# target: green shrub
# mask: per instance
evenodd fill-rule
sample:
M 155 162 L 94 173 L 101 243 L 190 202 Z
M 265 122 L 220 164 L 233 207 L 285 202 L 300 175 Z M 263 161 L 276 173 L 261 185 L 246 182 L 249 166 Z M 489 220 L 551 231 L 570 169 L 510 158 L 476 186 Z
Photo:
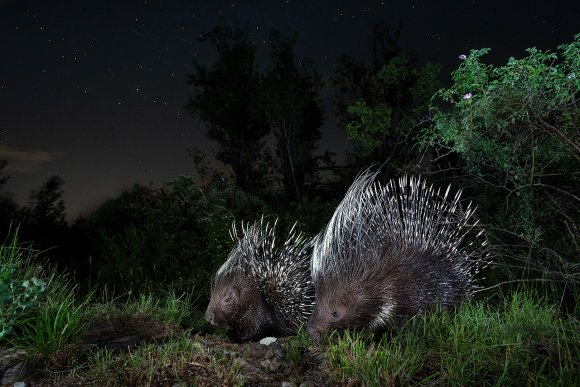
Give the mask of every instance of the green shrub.
M 97 283 L 102 287 L 112 288 L 121 293 L 130 292 L 138 293 L 163 290 L 169 282 L 180 293 L 194 292 L 192 298 L 194 302 L 204 303 L 209 294 L 211 276 L 227 256 L 233 245 L 229 233 L 233 220 L 254 219 L 265 211 L 266 205 L 260 200 L 237 189 L 230 184 L 217 179 L 205 187 L 198 187 L 191 178 L 182 177 L 158 190 L 137 186 L 117 199 L 104 204 L 89 221 L 92 228 L 98 230 L 95 264 L 98 274 Z
M 505 66 L 495 66 L 483 63 L 482 58 L 490 49 L 472 50 L 453 74 L 453 85 L 438 92 L 434 98 L 439 107 L 433 109 L 433 124 L 422 132 L 423 144 L 447 156 L 438 157 L 437 162 L 447 177 L 467 188 L 464 196 L 474 201 L 479 207 L 478 213 L 498 251 L 496 262 L 503 269 L 497 278 L 539 280 L 549 284 L 553 293 L 573 310 L 580 281 L 577 260 L 580 255 L 580 189 L 578 129 L 580 125 L 580 111 L 577 107 L 580 88 L 580 33 L 572 43 L 561 45 L 558 53 L 530 48 L 524 58 L 510 58 Z

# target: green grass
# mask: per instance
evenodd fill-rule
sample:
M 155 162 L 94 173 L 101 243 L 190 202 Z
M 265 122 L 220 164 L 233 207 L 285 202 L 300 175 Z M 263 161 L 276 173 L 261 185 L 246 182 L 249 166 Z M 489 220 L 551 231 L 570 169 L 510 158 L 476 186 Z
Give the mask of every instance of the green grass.
M 165 372 L 173 373 L 182 368 L 195 356 L 199 354 L 201 350 L 199 345 L 188 338 L 187 333 L 161 345 L 153 344 L 145 345 L 127 353 L 114 353 L 110 350 L 106 349 L 97 350 L 89 356 L 88 363 L 91 375 L 95 381 L 116 385 L 150 385 L 154 383 L 159 383 Z M 181 380 L 176 372 L 173 376 L 173 380 Z
M 192 291 L 178 295 L 174 290 L 171 289 L 160 294 L 147 293 L 138 295 L 126 295 L 114 297 L 109 293 L 104 291 L 94 304 L 89 305 L 87 313 L 87 318 L 92 320 L 104 315 L 111 316 L 139 316 L 181 326 L 196 331 L 200 330 L 207 325 L 202 313 L 194 309 L 195 301 Z
M 69 346 L 77 344 L 83 338 L 86 326 L 84 322 L 85 310 L 92 297 L 92 294 L 80 299 L 75 288 L 71 286 L 69 282 L 59 277 L 53 277 L 49 284 L 47 297 L 39 306 L 35 314 L 19 324 L 19 338 L 14 340 L 17 345 L 29 348 L 38 356 L 49 358 L 55 355 Z
M 96 351 L 89 356 L 88 363 L 90 378 L 98 385 L 172 385 L 180 381 L 185 381 L 190 385 L 197 385 L 197 383 L 208 385 L 208 379 L 220 385 L 243 385 L 243 376 L 230 358 L 216 353 L 211 354 L 196 340 L 190 338 L 188 331 L 175 337 L 163 344 L 150 344 L 141 346 L 134 350 L 124 353 L 114 353 L 106 349 Z
M 304 352 L 309 348 L 310 344 L 310 339 L 304 325 L 302 325 L 299 329 L 295 336 L 289 338 L 285 341 L 284 345 L 285 357 L 287 361 L 291 363 L 293 367 L 298 368 L 303 365 L 304 357 Z
M 0 246 L 0 342 L 10 339 L 14 334 L 14 328 L 28 319 L 38 306 L 44 295 L 47 285 L 47 281 L 42 279 L 42 267 L 33 261 L 38 256 L 38 252 L 26 245 L 18 243 L 18 229 L 8 240 Z
M 378 342 L 365 342 L 360 335 L 347 333 L 335 341 L 330 341 L 327 356 L 327 366 L 335 381 L 347 378 L 369 386 L 392 384 L 412 384 L 431 383 L 449 385 L 574 385 L 578 381 L 580 361 L 580 322 L 572 317 L 559 317 L 554 307 L 523 291 L 504 298 L 499 306 L 491 306 L 483 302 L 468 303 L 460 310 L 454 314 L 438 311 L 414 319 L 390 338 L 384 337 Z

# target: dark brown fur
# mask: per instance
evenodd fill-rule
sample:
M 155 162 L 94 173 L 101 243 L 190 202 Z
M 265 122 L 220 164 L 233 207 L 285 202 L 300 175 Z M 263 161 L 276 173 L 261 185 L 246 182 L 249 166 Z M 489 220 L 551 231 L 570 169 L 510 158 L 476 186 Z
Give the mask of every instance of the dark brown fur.
M 384 331 L 391 325 L 400 326 L 410 317 L 423 313 L 438 305 L 450 311 L 468 295 L 469 279 L 454 271 L 453 266 L 445 259 L 426 253 L 415 253 L 409 249 L 397 252 L 385 252 L 384 265 L 368 269 L 365 275 L 354 281 L 346 281 L 345 277 L 331 276 L 314 281 L 316 305 L 306 327 L 312 339 L 318 340 L 324 335 L 335 330 L 340 331 L 350 328 L 365 328 L 377 332 Z M 392 308 L 385 316 L 386 324 L 376 324 L 376 319 L 386 305 Z
M 213 325 L 231 327 L 235 330 L 234 338 L 242 342 L 259 338 L 264 335 L 286 335 L 292 331 L 284 326 L 274 312 L 270 309 L 257 288 L 249 278 L 242 273 L 236 275 L 225 276 L 216 280 L 208 307 L 205 314 L 206 320 Z

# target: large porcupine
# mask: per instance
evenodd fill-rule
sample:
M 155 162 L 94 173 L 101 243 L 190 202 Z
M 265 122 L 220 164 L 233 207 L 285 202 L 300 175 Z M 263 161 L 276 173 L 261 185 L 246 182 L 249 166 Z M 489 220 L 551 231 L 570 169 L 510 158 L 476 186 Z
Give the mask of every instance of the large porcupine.
M 235 223 L 231 232 L 232 239 L 237 242 L 226 261 L 218 270 L 213 281 L 210 301 L 205 315 L 207 321 L 214 325 L 228 325 L 234 328 L 238 340 L 245 341 L 257 339 L 262 335 L 288 335 L 294 333 L 308 318 L 312 311 L 314 299 L 314 295 L 309 266 L 313 240 L 304 237 L 302 233 L 296 231 L 296 223 L 291 229 L 285 240 L 281 244 L 276 237 L 276 230 L 277 219 L 272 225 L 264 222 L 263 218 L 253 224 L 241 227 L 243 235 L 239 237 Z
M 309 335 L 316 340 L 329 331 L 350 328 L 365 328 L 375 332 L 383 330 L 390 325 L 401 325 L 406 318 L 426 311 L 438 303 L 449 310 L 471 294 L 475 286 L 473 276 L 487 260 L 487 244 L 481 230 L 475 227 L 478 222 L 470 222 L 473 212 L 470 203 L 464 211 L 459 205 L 460 191 L 448 201 L 449 187 L 443 196 L 419 178 L 403 177 L 397 183 L 392 179 L 386 186 L 374 182 L 378 173 L 367 169 L 358 176 L 339 205 L 326 228 L 320 235 L 314 247 L 311 268 L 315 290 L 315 307 L 307 326 Z

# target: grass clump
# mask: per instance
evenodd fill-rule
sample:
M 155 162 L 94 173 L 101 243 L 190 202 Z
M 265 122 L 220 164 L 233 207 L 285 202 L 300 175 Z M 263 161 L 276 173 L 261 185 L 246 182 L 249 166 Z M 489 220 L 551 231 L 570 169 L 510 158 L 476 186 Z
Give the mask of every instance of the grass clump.
M 192 306 L 194 304 L 193 293 L 185 293 L 178 295 L 173 289 L 160 296 L 156 296 L 151 293 L 140 295 L 134 299 L 128 300 L 124 308 L 127 313 L 132 313 L 154 317 L 166 322 L 181 325 L 188 323 L 194 318 L 194 312 Z
M 284 346 L 285 356 L 286 360 L 296 368 L 299 368 L 304 365 L 305 358 L 304 355 L 308 349 L 310 344 L 310 339 L 304 325 L 302 325 L 293 337 L 289 337 L 287 341 L 284 342 Z
M 47 286 L 47 282 L 41 278 L 41 268 L 33 263 L 33 259 L 38 255 L 37 251 L 27 246 L 18 243 L 18 232 L 15 232 L 10 241 L 0 246 L 0 342 L 9 338 L 13 334 L 15 327 L 27 320 L 40 302 Z
M 18 345 L 32 349 L 37 356 L 49 358 L 55 355 L 69 346 L 78 344 L 85 334 L 86 326 L 84 320 L 86 308 L 91 299 L 90 295 L 79 300 L 76 289 L 70 286 L 69 282 L 59 277 L 53 277 L 49 285 L 49 290 L 45 300 L 40 305 L 34 316 L 20 324 L 20 337 L 14 342 Z
M 385 336 L 378 342 L 366 343 L 358 334 L 346 333 L 336 341 L 330 342 L 326 362 L 332 376 L 335 380 L 349 379 L 370 386 L 390 384 L 412 384 L 431 383 L 461 385 L 507 385 L 511 384 L 542 385 L 572 385 L 578 378 L 580 331 L 580 324 L 576 318 L 558 316 L 554 307 L 534 298 L 530 293 L 516 292 L 497 306 L 490 306 L 480 302 L 467 303 L 454 314 L 439 310 L 422 317 L 417 317 L 390 337 Z

